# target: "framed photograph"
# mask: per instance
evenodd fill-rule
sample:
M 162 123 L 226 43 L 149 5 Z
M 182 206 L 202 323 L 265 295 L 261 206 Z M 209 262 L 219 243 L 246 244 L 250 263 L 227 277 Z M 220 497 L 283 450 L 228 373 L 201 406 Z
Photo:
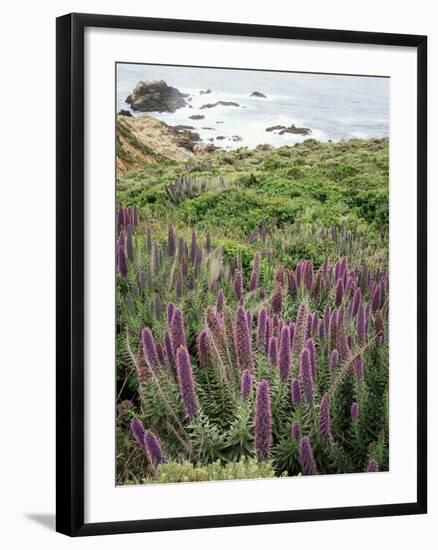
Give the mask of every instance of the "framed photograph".
M 426 382 L 426 163 L 427 41 L 423 36 L 69 13 L 57 20 L 57 531 L 76 536 L 427 513 Z

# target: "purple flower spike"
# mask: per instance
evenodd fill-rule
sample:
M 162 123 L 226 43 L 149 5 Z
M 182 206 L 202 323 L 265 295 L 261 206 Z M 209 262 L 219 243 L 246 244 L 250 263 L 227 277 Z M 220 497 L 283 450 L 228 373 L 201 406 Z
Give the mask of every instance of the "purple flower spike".
M 339 356 L 342 361 L 346 361 L 350 356 L 350 350 L 348 344 L 343 317 L 341 314 L 342 310 L 340 310 L 338 314 L 338 322 L 336 342 L 336 348 L 339 352 Z
M 331 436 L 331 430 L 330 407 L 330 395 L 327 391 L 324 395 L 321 400 L 320 407 L 318 415 L 318 425 L 320 437 L 325 443 L 329 443 Z
M 362 355 L 358 355 L 354 360 L 354 370 L 356 375 L 359 380 L 363 380 L 364 376 L 364 364 Z
M 184 323 L 182 311 L 175 307 L 172 323 L 172 327 L 171 332 L 173 344 L 174 354 L 176 355 L 177 350 L 181 347 L 186 347 L 186 340 Z
M 128 225 L 127 230 L 127 251 L 128 259 L 133 262 L 134 256 L 133 250 L 132 235 L 132 229 L 131 225 Z
M 301 404 L 301 384 L 299 379 L 297 378 L 296 378 L 292 380 L 291 387 L 291 400 L 293 404 L 297 405 Z
M 267 312 L 265 308 L 261 308 L 258 315 L 257 330 L 256 343 L 259 348 L 263 348 L 265 343 L 265 339 L 267 319 Z
M 192 418 L 197 413 L 198 407 L 193 380 L 192 369 L 188 352 L 185 347 L 180 347 L 177 351 L 177 372 L 180 394 L 185 413 L 186 413 L 187 417 Z
M 366 327 L 365 308 L 362 302 L 359 306 L 358 311 L 356 324 L 357 328 L 357 337 L 359 345 L 364 345 L 366 341 Z
M 299 460 L 302 472 L 305 475 L 315 475 L 317 472 L 314 458 L 313 453 L 309 439 L 307 436 L 303 436 L 300 441 L 299 454 Z
M 134 227 L 138 226 L 138 210 L 136 206 L 134 206 L 133 209 L 133 223 Z
M 271 365 L 273 366 L 277 366 L 278 359 L 277 346 L 277 339 L 275 336 L 271 336 L 269 340 L 269 348 L 268 353 Z
M 309 292 L 313 291 L 312 290 L 313 284 L 313 262 L 309 261 L 305 263 L 304 274 L 303 280 L 304 278 L 304 284 Z
M 224 294 L 222 289 L 219 289 L 217 293 L 216 304 L 216 309 L 219 314 L 222 314 L 224 306 Z
M 300 360 L 300 372 L 301 382 L 304 394 L 305 399 L 308 404 L 311 404 L 313 400 L 313 380 L 311 362 L 309 349 L 305 348 L 301 353 Z
M 118 269 L 122 277 L 126 277 L 128 273 L 128 271 L 124 247 L 119 247 L 117 257 L 117 263 Z
M 379 470 L 379 466 L 377 462 L 373 459 L 370 459 L 368 463 L 367 470 L 367 472 L 378 472 Z
M 118 209 L 117 228 L 117 233 L 120 233 L 124 224 L 124 212 L 123 207 L 122 207 Z
M 170 329 L 172 325 L 173 317 L 175 310 L 175 306 L 172 302 L 168 302 L 166 310 L 167 310 L 167 325 L 169 329 Z
M 259 283 L 259 278 L 260 274 L 259 271 L 260 259 L 260 255 L 259 251 L 257 251 L 254 257 L 253 263 L 252 272 L 249 285 L 249 290 L 250 292 L 254 292 L 257 288 Z
M 309 351 L 310 356 L 311 368 L 313 380 L 317 379 L 316 378 L 317 370 L 316 355 L 315 344 L 313 339 L 308 339 L 306 343 L 306 346 Z
M 133 418 L 130 423 L 130 429 L 133 436 L 141 448 L 144 449 L 144 443 L 145 429 L 143 424 L 140 420 Z
M 241 375 L 240 384 L 240 392 L 242 399 L 247 400 L 250 394 L 251 394 L 253 381 L 253 377 L 249 370 L 245 369 L 242 373 Z
M 192 232 L 191 243 L 189 257 L 192 264 L 195 262 L 197 251 L 198 246 L 197 245 L 197 238 L 195 230 L 193 228 Z
M 151 431 L 146 431 L 144 438 L 144 445 L 148 457 L 150 462 L 155 466 L 160 465 L 163 461 L 163 455 L 160 443 L 157 436 Z
M 243 299 L 243 276 L 241 271 L 236 271 L 234 279 L 234 289 L 235 295 L 237 300 L 240 301 Z
M 169 333 L 165 334 L 164 342 L 164 346 L 166 354 L 167 359 L 170 367 L 174 370 L 175 370 L 175 363 L 173 346 L 172 339 Z
M 246 314 L 244 308 L 240 305 L 238 307 L 235 324 L 235 339 L 238 365 L 242 371 L 246 368 L 252 371 L 254 367 L 252 353 L 251 338 L 248 326 Z
M 360 413 L 360 410 L 359 405 L 357 402 L 353 402 L 353 403 L 351 407 L 351 414 L 352 418 L 358 418 Z
M 304 345 L 306 332 L 308 315 L 308 311 L 307 307 L 305 303 L 301 303 L 298 310 L 296 318 L 294 339 L 292 352 L 299 355 Z
M 168 251 L 169 256 L 174 257 L 176 252 L 176 238 L 174 230 L 172 224 L 169 224 L 168 229 L 167 249 Z
M 298 423 L 295 421 L 293 421 L 291 427 L 291 438 L 294 440 L 298 440 L 300 436 L 300 429 Z
M 296 294 L 297 290 L 297 282 L 295 274 L 295 273 L 291 268 L 288 273 L 288 290 L 290 295 L 292 296 Z
M 207 365 L 208 359 L 208 352 L 209 348 L 208 333 L 204 328 L 199 334 L 197 343 L 199 364 L 202 369 Z
M 277 283 L 274 288 L 271 297 L 271 305 L 272 313 L 277 315 L 281 312 L 283 305 L 283 288 L 281 284 Z
M 255 418 L 255 447 L 257 459 L 261 461 L 268 459 L 270 454 L 270 448 L 272 440 L 272 420 L 271 413 L 270 390 L 269 382 L 265 379 L 259 383 L 257 388 Z
M 344 295 L 344 286 L 343 279 L 339 278 L 336 285 L 335 296 L 335 306 L 339 308 L 342 303 L 342 302 Z
M 291 364 L 290 336 L 290 335 L 288 326 L 283 326 L 281 330 L 280 336 L 279 351 L 278 364 L 280 375 L 283 381 L 288 379 Z
M 381 307 L 381 288 L 380 284 L 376 284 L 374 288 L 372 296 L 371 307 L 371 313 L 374 315 Z
M 145 360 L 151 365 L 157 365 L 159 361 L 158 362 L 158 358 L 155 341 L 152 333 L 149 328 L 142 329 L 142 336 L 143 352 Z
M 339 355 L 337 349 L 335 349 L 331 352 L 330 356 L 329 365 L 329 369 L 331 374 L 335 374 L 336 368 L 339 362 Z
M 357 288 L 355 291 L 353 298 L 352 307 L 352 317 L 354 317 L 358 314 L 360 303 L 361 305 L 361 289 Z

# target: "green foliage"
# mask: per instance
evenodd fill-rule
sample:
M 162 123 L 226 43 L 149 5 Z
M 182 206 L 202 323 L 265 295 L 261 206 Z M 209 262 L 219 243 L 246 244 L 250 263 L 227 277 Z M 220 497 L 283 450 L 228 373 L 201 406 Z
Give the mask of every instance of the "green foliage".
M 269 478 L 275 476 L 275 472 L 269 463 L 243 459 L 235 463 L 223 464 L 218 460 L 212 463 L 205 465 L 194 464 L 189 462 L 180 463 L 174 462 L 163 464 L 158 468 L 154 477 L 143 479 L 143 483 L 172 483 L 198 481 L 225 480 L 248 479 Z
M 205 481 L 212 479 L 243 479 L 301 474 L 298 439 L 291 438 L 292 421 L 310 440 L 319 474 L 365 472 L 369 458 L 377 461 L 381 470 L 389 468 L 388 395 L 388 341 L 378 346 L 372 334 L 374 319 L 370 316 L 370 339 L 366 346 L 358 346 L 355 319 L 346 319 L 346 333 L 351 339 L 351 352 L 363 354 L 365 380 L 347 374 L 348 364 L 340 364 L 335 374 L 328 371 L 328 336 L 314 334 L 318 365 L 312 405 L 291 403 L 289 378 L 286 383 L 268 360 L 264 347 L 256 345 L 256 319 L 261 306 L 269 309 L 277 266 L 295 270 L 301 259 L 312 261 L 314 279 L 326 259 L 332 265 L 344 257 L 353 273 L 370 274 L 372 282 L 388 265 L 388 140 L 322 143 L 310 139 L 295 146 L 276 149 L 266 146 L 229 152 L 221 150 L 184 163 L 159 162 L 128 173 L 118 181 L 118 202 L 139 208 L 140 222 L 133 234 L 133 259 L 128 262 L 128 276 L 116 276 L 117 340 L 116 354 L 118 405 L 126 404 L 117 418 L 117 483 Z M 152 369 L 146 367 L 139 337 L 140 328 L 147 327 L 161 346 L 169 329 L 165 309 L 170 301 L 182 310 L 199 411 L 192 419 L 185 418 L 174 364 L 168 362 Z M 254 356 L 253 389 L 247 401 L 240 397 L 240 374 L 234 330 L 238 300 L 234 288 L 234 274 L 237 269 L 243 273 L 243 306 L 253 316 L 250 331 Z M 256 462 L 254 444 L 255 388 L 262 379 L 269 380 L 272 418 L 271 462 Z M 280 321 L 294 321 L 301 302 L 322 320 L 325 306 L 335 309 L 335 286 L 333 279 L 328 287 L 315 292 L 302 284 L 292 293 L 285 286 Z M 154 469 L 129 433 L 129 420 L 135 416 L 158 435 L 167 462 Z M 219 287 L 225 295 L 222 334 L 210 334 L 208 358 L 203 367 L 198 360 L 197 339 L 200 329 L 207 328 L 206 309 L 215 305 Z M 330 391 L 332 437 L 329 442 L 321 440 L 317 426 L 321 397 Z M 255 293 L 248 290 L 255 251 L 260 253 L 259 287 Z M 173 223 L 178 248 L 182 241 L 183 254 L 168 251 L 168 223 Z M 198 263 L 190 255 L 193 228 L 200 254 Z M 293 355 L 290 377 L 299 375 L 299 356 Z M 351 402 L 360 403 L 360 418 L 351 419 Z M 371 301 L 370 288 L 363 288 L 362 299 L 366 305 Z M 347 293 L 341 304 L 346 313 L 352 295 Z M 387 332 L 387 310 L 383 318 Z

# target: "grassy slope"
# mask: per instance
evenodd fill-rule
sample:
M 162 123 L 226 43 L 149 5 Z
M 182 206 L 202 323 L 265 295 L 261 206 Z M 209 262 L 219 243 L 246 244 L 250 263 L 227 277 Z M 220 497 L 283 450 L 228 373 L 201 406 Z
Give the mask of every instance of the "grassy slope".
M 275 149 L 260 145 L 256 150 L 241 149 L 233 152 L 217 151 L 199 159 L 191 159 L 185 162 L 168 161 L 149 164 L 120 177 L 118 181 L 118 198 L 124 205 L 136 205 L 147 214 L 148 220 L 155 220 L 161 225 L 168 220 L 183 228 L 188 226 L 211 231 L 213 239 L 232 255 L 237 251 L 249 261 L 254 249 L 248 249 L 248 235 L 261 226 L 281 228 L 285 231 L 293 224 L 317 223 L 326 226 L 345 224 L 366 233 L 367 240 L 378 244 L 388 227 L 388 140 L 353 140 L 337 143 L 320 143 L 310 139 L 295 146 Z M 171 201 L 166 190 L 166 185 L 176 182 L 183 176 L 206 183 L 205 191 L 177 202 Z M 328 250 L 316 250 L 302 242 L 293 249 L 288 249 L 288 258 L 280 258 L 282 262 L 296 261 L 305 255 L 318 264 Z M 218 184 L 221 175 L 225 182 L 223 186 Z

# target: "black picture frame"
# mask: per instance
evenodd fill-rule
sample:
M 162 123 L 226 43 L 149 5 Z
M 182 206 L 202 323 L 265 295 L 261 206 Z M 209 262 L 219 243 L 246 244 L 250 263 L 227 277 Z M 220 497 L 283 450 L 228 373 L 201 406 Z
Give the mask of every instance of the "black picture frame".
M 57 465 L 56 530 L 70 536 L 78 536 L 265 524 L 416 514 L 426 513 L 427 507 L 427 243 L 427 37 L 423 36 L 215 22 L 148 18 L 73 13 L 57 18 L 57 152 L 57 330 L 56 334 L 57 350 L 57 429 L 56 457 Z M 84 523 L 84 240 L 84 31 L 86 27 L 95 27 L 271 38 L 409 47 L 417 50 L 417 61 L 417 300 L 418 306 L 417 327 L 417 500 L 409 503 L 302 510 L 170 518 L 98 523 Z

